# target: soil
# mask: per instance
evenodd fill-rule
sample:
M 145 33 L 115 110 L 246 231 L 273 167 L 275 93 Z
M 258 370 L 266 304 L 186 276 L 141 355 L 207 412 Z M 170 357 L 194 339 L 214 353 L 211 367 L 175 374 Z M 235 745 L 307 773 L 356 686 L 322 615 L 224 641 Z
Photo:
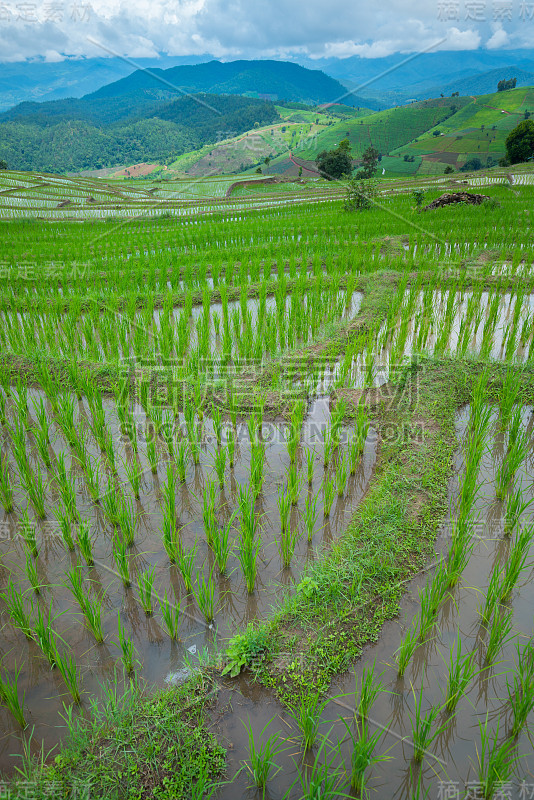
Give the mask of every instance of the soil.
M 443 207 L 450 204 L 463 203 L 478 205 L 491 198 L 485 195 L 475 194 L 465 192 L 457 192 L 453 193 L 445 193 L 421 210 L 425 211 Z

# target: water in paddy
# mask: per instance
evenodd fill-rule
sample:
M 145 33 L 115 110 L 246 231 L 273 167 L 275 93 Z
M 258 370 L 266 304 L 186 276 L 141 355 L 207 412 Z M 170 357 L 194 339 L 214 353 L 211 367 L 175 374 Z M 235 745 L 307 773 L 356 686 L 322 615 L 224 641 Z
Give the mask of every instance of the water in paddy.
M 379 331 L 370 359 L 367 352 L 360 353 L 352 359 L 344 376 L 343 371 L 344 364 L 342 359 L 322 365 L 322 372 L 313 383 L 312 390 L 319 393 L 328 392 L 340 380 L 354 388 L 373 385 L 382 386 L 390 380 L 392 368 L 399 364 L 399 355 L 395 353 L 395 336 L 383 346 L 383 339 L 386 332 L 385 327 Z M 495 324 L 491 333 L 491 344 L 486 356 L 497 361 L 512 359 L 521 363 L 529 359 L 531 330 L 534 312 L 534 294 L 526 294 L 521 301 L 522 305 L 518 315 L 517 331 L 514 339 L 510 334 L 515 311 L 516 297 L 508 293 L 501 293 Z M 424 312 L 421 294 L 412 317 L 409 323 L 405 342 L 400 361 L 406 363 L 416 353 L 435 354 L 441 331 L 446 322 L 446 311 L 449 292 L 434 292 L 432 310 L 434 321 L 424 347 L 417 346 L 417 316 Z M 492 298 L 488 292 L 482 292 L 471 325 L 470 333 L 463 341 L 465 355 L 476 355 L 480 353 L 484 337 L 484 328 L 489 312 Z M 459 354 L 460 343 L 462 339 L 462 323 L 466 318 L 469 303 L 473 292 L 467 292 L 457 296 L 453 310 L 453 317 L 443 352 L 447 355 Z M 521 331 L 525 331 L 525 345 L 521 340 Z
M 47 519 L 36 522 L 39 555 L 36 564 L 43 587 L 40 597 L 33 596 L 34 605 L 53 617 L 53 627 L 59 637 L 59 651 L 67 650 L 75 657 L 87 693 L 99 695 L 101 682 L 114 676 L 120 651 L 117 645 L 117 612 L 136 646 L 140 673 L 150 684 L 163 685 L 181 680 L 187 672 L 186 659 L 196 661 L 203 651 L 223 646 L 226 639 L 249 622 L 266 617 L 284 589 L 291 590 L 304 568 L 342 534 L 371 480 L 376 454 L 376 434 L 371 427 L 356 474 L 349 477 L 342 497 L 336 496 L 330 515 L 324 518 L 321 487 L 325 477 L 323 436 L 330 421 L 329 399 L 319 398 L 310 405 L 304 421 L 297 461 L 304 476 L 306 471 L 305 450 L 315 449 L 312 484 L 303 479 L 297 504 L 291 510 L 291 525 L 302 531 L 290 568 L 283 567 L 278 547 L 280 520 L 277 498 L 285 486 L 285 473 L 290 464 L 286 440 L 287 426 L 283 421 L 264 422 L 261 434 L 265 447 L 265 480 L 255 508 L 262 539 L 255 593 L 248 595 L 237 555 L 238 531 L 231 530 L 235 545 L 225 576 L 220 575 L 207 542 L 202 517 L 204 490 L 209 479 L 214 479 L 213 456 L 218 445 L 211 420 L 204 420 L 200 464 L 189 467 L 185 484 L 178 484 L 176 505 L 182 540 L 187 549 L 198 543 L 194 567 L 207 577 L 213 568 L 216 611 L 214 623 L 207 625 L 194 598 L 187 594 L 180 572 L 171 564 L 162 544 L 161 488 L 167 479 L 168 449 L 159 441 L 160 460 L 157 475 L 151 474 L 143 434 L 146 420 L 142 411 L 135 411 L 139 434 L 139 461 L 143 469 L 140 497 L 134 504 L 139 517 L 134 544 L 128 554 L 133 587 L 126 590 L 119 579 L 112 555 L 113 526 L 89 496 L 83 475 L 59 427 L 52 422 L 52 456 L 65 453 L 66 463 L 75 479 L 78 509 L 82 518 L 90 521 L 95 567 L 82 567 L 87 589 L 93 596 L 104 593 L 103 624 L 105 643 L 98 645 L 86 629 L 76 602 L 65 585 L 67 569 L 84 563 L 80 555 L 67 553 L 51 510 L 57 503 L 57 491 L 51 484 L 47 490 Z M 28 722 L 35 730 L 35 741 L 43 740 L 47 750 L 59 741 L 63 731 L 60 713 L 69 696 L 57 670 L 52 670 L 38 647 L 10 624 L 7 608 L 1 603 L 0 653 L 3 658 L 2 670 L 11 672 L 20 667 L 20 692 L 24 691 Z M 0 591 L 4 591 L 10 578 L 29 599 L 33 595 L 25 570 L 25 554 L 20 532 L 21 512 L 26 506 L 26 496 L 17 490 L 15 512 L 0 515 Z M 218 521 L 226 522 L 238 505 L 238 486 L 248 487 L 250 476 L 250 439 L 247 424 L 238 422 L 235 468 L 227 467 L 225 485 L 216 491 Z M 162 598 L 165 592 L 180 608 L 181 627 L 179 640 L 173 643 L 164 629 L 157 602 L 155 615 L 147 618 L 138 600 L 137 584 L 140 572 L 154 567 L 156 593 Z M 117 480 L 127 496 L 133 496 L 123 464 L 135 458 L 127 439 L 120 433 L 114 402 L 104 400 L 106 418 L 114 439 Z M 11 772 L 16 764 L 13 755 L 20 752 L 19 729 L 9 713 L 0 706 L 0 769 Z M 317 496 L 319 514 L 309 543 L 301 517 L 307 496 Z M 1 451 L 7 455 L 15 481 L 19 474 L 9 447 L 9 437 L 5 428 L 1 434 Z M 83 427 L 90 414 L 85 402 L 78 403 L 77 427 Z M 26 433 L 31 465 L 35 471 L 37 460 L 31 432 Z M 29 394 L 30 418 L 34 418 L 33 405 L 45 396 L 34 389 Z M 351 427 L 343 429 L 340 450 L 345 453 Z M 104 469 L 100 481 L 101 491 L 106 491 L 108 471 Z M 89 439 L 89 453 L 99 458 L 99 448 Z M 336 463 L 332 463 L 325 474 L 333 475 Z M 185 423 L 181 415 L 176 425 Z M 50 421 L 54 417 L 48 405 Z
M 513 612 L 513 636 L 500 652 L 493 667 L 484 669 L 485 644 L 488 638 L 476 609 L 484 600 L 491 571 L 496 563 L 505 563 L 511 542 L 504 536 L 504 504 L 495 500 L 495 471 L 505 453 L 505 440 L 501 432 L 494 432 L 481 466 L 480 479 L 483 483 L 475 506 L 480 513 L 475 547 L 460 583 L 440 610 L 434 636 L 418 649 L 403 678 L 399 680 L 393 655 L 419 607 L 419 592 L 435 571 L 432 565 L 412 582 L 402 603 L 399 617 L 386 623 L 377 643 L 367 647 L 361 659 L 351 671 L 335 680 L 328 693 L 331 699 L 323 715 L 322 731 L 340 751 L 332 756 L 332 770 L 350 764 L 351 746 L 342 717 L 352 726 L 354 718 L 354 691 L 364 669 L 375 661 L 385 689 L 374 704 L 369 719 L 370 732 L 386 731 L 374 753 L 390 757 L 368 770 L 368 796 L 380 800 L 424 798 L 453 800 L 482 798 L 478 784 L 479 723 L 487 722 L 492 733 L 499 729 L 498 742 L 502 743 L 510 729 L 511 717 L 507 683 L 514 681 L 511 672 L 517 659 L 516 642 L 523 646 L 531 640 L 533 629 L 534 586 L 532 582 L 533 544 L 527 561 L 528 565 L 508 603 Z M 284 769 L 269 782 L 266 796 L 274 800 L 302 797 L 300 783 L 286 795 L 301 771 L 302 755 L 295 722 L 271 694 L 245 677 L 233 683 L 228 682 L 220 688 L 215 730 L 228 747 L 229 775 L 233 775 L 248 757 L 248 735 L 242 722 L 250 723 L 257 738 L 272 718 L 268 733 L 279 732 L 287 741 L 287 749 L 276 761 Z M 459 630 L 464 654 L 475 650 L 478 674 L 471 681 L 452 718 L 441 712 L 437 724 L 450 722 L 426 754 L 420 768 L 413 760 L 411 719 L 414 715 L 415 699 L 423 689 L 423 711 L 444 704 L 450 651 L 456 644 Z M 500 800 L 523 800 L 534 795 L 534 755 L 528 726 L 518 736 L 516 748 L 518 760 L 514 775 L 501 785 L 494 797 Z M 522 484 L 526 500 L 533 497 L 534 459 L 534 413 L 531 407 L 523 408 L 523 425 L 530 435 L 531 449 L 515 478 L 515 488 Z M 244 770 L 219 796 L 225 800 L 257 796 L 249 789 L 250 777 Z M 436 563 L 450 548 L 450 519 L 445 520 L 436 543 Z M 460 450 L 454 460 L 454 473 L 448 488 L 452 506 L 463 470 L 463 458 Z M 466 406 L 458 413 L 456 429 L 459 440 L 463 439 L 470 411 Z M 308 769 L 318 751 L 317 746 L 303 760 Z M 534 725 L 534 712 L 530 713 L 528 723 Z M 522 524 L 529 519 L 527 511 Z

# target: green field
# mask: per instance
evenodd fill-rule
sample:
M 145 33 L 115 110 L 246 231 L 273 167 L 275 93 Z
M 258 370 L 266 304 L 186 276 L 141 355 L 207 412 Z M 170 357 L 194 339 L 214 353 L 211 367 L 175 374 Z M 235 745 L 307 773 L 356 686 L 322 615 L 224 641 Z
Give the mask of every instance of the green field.
M 344 208 L 344 183 L 312 180 L 238 186 L 225 197 L 236 176 L 158 182 L 71 178 L 9 171 L 0 172 L 0 229 L 3 245 L 0 290 L 0 793 L 15 798 L 98 798 L 102 800 L 244 800 L 253 796 L 305 800 L 347 797 L 438 797 L 444 785 L 528 786 L 534 765 L 530 732 L 534 723 L 533 581 L 534 319 L 533 164 L 480 172 L 464 179 L 488 197 L 484 203 L 422 210 L 445 191 L 441 176 L 410 174 L 423 164 L 385 155 L 383 180 L 369 208 L 358 212 Z

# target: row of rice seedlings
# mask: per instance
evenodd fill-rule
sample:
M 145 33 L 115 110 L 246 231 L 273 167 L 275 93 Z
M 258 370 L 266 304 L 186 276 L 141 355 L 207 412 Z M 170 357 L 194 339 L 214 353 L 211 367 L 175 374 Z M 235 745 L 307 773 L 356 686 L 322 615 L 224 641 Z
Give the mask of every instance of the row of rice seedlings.
M 238 556 L 248 594 L 254 593 L 258 565 L 257 564 L 261 547 L 261 535 L 255 512 L 254 496 L 249 488 L 240 487 L 238 496 L 239 506 L 239 531 Z
M 103 642 L 104 638 L 103 633 L 102 622 L 103 594 L 93 599 L 86 591 L 84 585 L 82 571 L 80 566 L 76 565 L 66 572 L 66 585 L 70 590 L 78 603 L 83 614 L 86 626 L 94 636 L 97 643 Z
M 121 660 L 126 674 L 130 674 L 134 672 L 136 664 L 138 663 L 137 655 L 134 644 L 131 639 L 127 634 L 126 630 L 122 623 L 121 618 L 120 611 L 118 611 L 118 642 L 115 643 L 120 647 L 121 653 Z
M 533 527 L 529 526 L 517 533 L 504 568 L 497 564 L 493 569 L 488 586 L 484 603 L 478 611 L 484 624 L 489 624 L 493 613 L 500 605 L 508 600 L 520 577 L 527 565 L 526 561 L 534 533 Z
M 413 752 L 413 758 L 415 762 L 421 762 L 432 745 L 436 740 L 446 729 L 450 723 L 451 717 L 446 718 L 441 724 L 436 724 L 443 708 L 439 706 L 432 706 L 425 714 L 423 710 L 423 681 L 418 695 L 413 691 L 415 702 L 413 715 L 410 715 L 410 721 L 412 734 Z
M 26 729 L 27 725 L 24 709 L 25 692 L 22 693 L 22 698 L 19 697 L 19 690 L 18 685 L 21 668 L 15 668 L 15 672 L 13 676 L 4 676 L 0 675 L 0 703 L 7 707 L 22 729 Z
M 532 645 L 529 641 L 522 649 L 518 642 L 516 646 L 517 654 L 517 661 L 512 672 L 513 679 L 511 684 L 507 677 L 508 698 L 512 712 L 512 723 L 510 734 L 512 738 L 517 736 L 527 723 L 528 716 L 534 708 L 534 661 Z
M 126 326 L 117 326 L 115 316 L 110 312 L 90 307 L 81 326 L 73 313 L 56 318 L 58 329 L 65 335 L 46 336 L 43 331 L 37 332 L 35 318 L 21 322 L 18 317 L 11 317 L 4 331 L 4 341 L 6 346 L 17 351 L 26 343 L 26 348 L 43 350 L 51 355 L 66 356 L 73 365 L 83 355 L 97 361 L 105 360 L 117 364 L 122 358 L 134 355 L 141 357 L 160 354 L 165 358 L 176 356 L 182 358 L 189 352 L 193 357 L 187 365 L 188 374 L 195 374 L 193 363 L 196 357 L 206 357 L 217 342 L 212 339 L 209 303 L 203 316 L 198 319 L 196 343 L 191 340 L 189 324 L 176 323 L 172 311 L 172 295 L 167 295 L 171 301 L 160 317 L 160 327 L 152 326 L 152 337 L 138 337 L 135 332 L 139 327 L 134 313 L 129 319 Z M 291 303 L 287 309 L 285 286 L 277 287 L 276 299 L 277 309 L 258 314 L 258 325 L 252 326 L 249 311 L 242 315 L 237 309 L 230 322 L 223 286 L 221 291 L 223 311 L 222 317 L 223 333 L 220 345 L 224 351 L 244 358 L 259 357 L 266 351 L 274 355 L 280 348 L 291 347 L 298 341 L 307 341 L 310 336 L 315 336 L 319 326 L 340 316 L 343 309 L 337 295 L 338 291 L 335 281 L 324 286 L 320 278 L 316 285 L 305 289 L 298 285 L 293 289 Z M 189 315 L 185 308 L 179 320 L 187 323 Z M 266 289 L 260 288 L 260 310 Z M 142 315 L 143 323 L 149 316 Z M 19 342 L 14 341 L 18 332 Z
M 478 673 L 475 662 L 476 650 L 469 653 L 462 653 L 462 644 L 459 630 L 458 630 L 455 648 L 451 648 L 448 673 L 445 706 L 446 710 L 450 713 L 454 712 L 460 699 L 465 693 L 472 680 Z
M 529 452 L 530 446 L 528 436 L 524 433 L 520 433 L 521 419 L 521 408 L 517 406 L 512 415 L 509 428 L 508 447 L 502 462 L 497 469 L 495 477 L 496 495 L 497 499 L 502 500 L 509 489 L 512 485 L 517 471 Z

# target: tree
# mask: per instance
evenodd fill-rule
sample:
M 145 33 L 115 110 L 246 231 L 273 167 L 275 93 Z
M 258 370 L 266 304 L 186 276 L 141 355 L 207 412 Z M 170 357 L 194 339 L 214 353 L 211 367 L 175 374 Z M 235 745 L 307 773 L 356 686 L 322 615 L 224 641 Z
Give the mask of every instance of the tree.
M 531 119 L 520 122 L 511 132 L 505 141 L 508 158 L 511 164 L 527 161 L 534 155 L 534 123 Z
M 371 208 L 374 203 L 374 199 L 378 192 L 377 182 L 370 179 L 359 179 L 356 175 L 348 183 L 347 188 L 347 192 L 344 204 L 345 211 L 360 211 Z
M 497 92 L 505 91 L 516 88 L 517 78 L 511 78 L 513 79 L 499 81 L 497 85 Z
M 0 170 L 7 170 L 8 168 L 7 162 L 4 160 L 0 160 Z
M 460 171 L 464 172 L 471 171 L 477 171 L 481 169 L 482 165 L 481 161 L 478 157 L 473 157 L 464 163 L 463 167 L 460 167 Z
M 372 178 L 376 171 L 379 158 L 379 153 L 377 149 L 371 146 L 366 149 L 362 155 L 362 168 L 357 172 L 356 177 L 359 180 L 364 180 Z
M 452 166 L 448 164 L 444 171 L 444 174 L 450 174 L 454 172 L 454 170 Z
M 351 147 L 348 139 L 344 139 L 334 150 L 320 152 L 315 161 L 320 175 L 328 180 L 339 179 L 346 176 L 350 176 L 352 170 Z

